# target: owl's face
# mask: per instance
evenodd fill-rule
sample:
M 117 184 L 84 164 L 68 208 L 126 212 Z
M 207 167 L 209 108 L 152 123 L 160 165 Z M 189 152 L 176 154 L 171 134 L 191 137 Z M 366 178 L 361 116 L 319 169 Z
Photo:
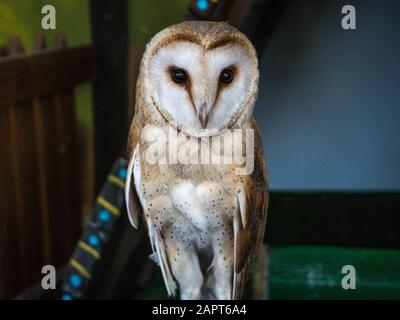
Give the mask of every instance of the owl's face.
M 194 30 L 174 34 L 172 39 L 167 36 L 160 38 L 154 46 L 152 55 L 148 62 L 148 73 L 146 77 L 152 101 L 165 118 L 176 123 L 176 126 L 184 130 L 199 131 L 203 129 L 215 129 L 219 131 L 236 123 L 240 119 L 244 119 L 251 114 L 257 89 L 258 77 L 258 68 L 254 50 L 250 43 L 244 36 L 231 27 L 226 30 L 226 24 L 212 24 L 213 28 L 206 27 L 201 23 L 189 23 Z M 216 25 L 224 28 L 223 32 L 219 33 Z

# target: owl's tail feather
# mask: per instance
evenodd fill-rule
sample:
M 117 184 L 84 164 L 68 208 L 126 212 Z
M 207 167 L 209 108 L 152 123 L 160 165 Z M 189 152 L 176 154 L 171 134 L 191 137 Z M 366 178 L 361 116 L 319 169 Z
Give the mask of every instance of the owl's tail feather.
M 164 243 L 159 230 L 155 228 L 149 229 L 149 233 L 151 240 L 152 244 L 154 244 L 153 250 L 157 253 L 158 259 L 162 273 L 165 284 L 169 295 L 172 296 L 176 296 L 177 286 L 171 272 L 166 252 Z

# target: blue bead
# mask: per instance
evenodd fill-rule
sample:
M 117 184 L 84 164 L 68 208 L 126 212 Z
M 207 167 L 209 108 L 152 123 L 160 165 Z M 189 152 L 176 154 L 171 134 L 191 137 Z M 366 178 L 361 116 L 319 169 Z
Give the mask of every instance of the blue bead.
M 203 11 L 207 10 L 209 8 L 209 4 L 207 0 L 198 0 L 197 2 L 197 6 L 198 10 Z
M 120 169 L 118 174 L 121 179 L 126 179 L 127 174 L 127 170 L 126 168 L 122 168 Z
M 66 293 L 65 293 L 61 296 L 61 300 L 73 300 L 71 295 Z
M 88 237 L 88 241 L 91 246 L 95 247 L 99 246 L 100 242 L 98 236 L 93 234 Z
M 102 210 L 100 211 L 98 216 L 100 220 L 104 222 L 108 222 L 110 220 L 111 216 L 111 214 L 106 210 Z
M 81 287 L 82 283 L 82 279 L 79 275 L 75 274 L 72 274 L 69 279 L 70 284 L 75 288 L 77 288 Z

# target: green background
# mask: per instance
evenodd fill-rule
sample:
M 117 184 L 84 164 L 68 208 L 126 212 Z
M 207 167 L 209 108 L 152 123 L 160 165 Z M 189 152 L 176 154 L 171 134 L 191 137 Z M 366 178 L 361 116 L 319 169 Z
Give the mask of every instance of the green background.
M 19 36 L 27 53 L 33 50 L 35 35 L 41 31 L 45 36 L 48 47 L 52 47 L 55 34 L 62 32 L 66 34 L 68 45 L 73 46 L 90 43 L 91 39 L 89 4 L 89 0 L 0 0 L 0 46 L 7 46 L 11 37 Z M 130 47 L 143 47 L 148 40 L 157 32 L 163 28 L 180 20 L 189 4 L 187 0 L 134 0 L 128 1 L 129 7 L 128 15 Z M 79 125 L 85 136 L 91 139 L 93 127 L 92 116 L 92 106 L 90 90 L 90 85 L 84 84 L 77 89 L 76 99 Z M 56 9 L 56 30 L 42 30 L 41 23 L 43 16 L 41 10 L 44 5 L 53 5 Z M 141 57 L 129 57 L 135 63 Z
M 396 250 L 325 247 L 315 247 L 306 246 L 302 247 L 274 247 L 269 250 L 269 262 L 267 282 L 268 298 L 273 300 L 292 299 L 347 299 L 400 299 L 400 252 Z M 134 299 L 168 299 L 161 274 L 158 269 L 149 287 L 136 295 Z M 355 267 L 356 281 L 356 289 L 343 289 L 341 283 L 346 274 L 342 274 L 342 268 L 346 265 L 351 265 Z M 250 281 L 245 294 L 245 299 L 252 299 Z

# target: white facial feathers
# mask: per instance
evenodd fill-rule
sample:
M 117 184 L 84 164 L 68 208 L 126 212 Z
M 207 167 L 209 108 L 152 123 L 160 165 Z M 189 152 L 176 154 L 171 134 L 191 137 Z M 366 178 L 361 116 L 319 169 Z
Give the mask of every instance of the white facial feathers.
M 233 116 L 243 108 L 243 104 L 247 102 L 250 94 L 250 85 L 256 76 L 258 80 L 258 71 L 257 66 L 251 58 L 241 46 L 237 45 L 225 45 L 214 49 L 207 53 L 209 69 L 209 72 L 212 78 L 215 79 L 215 87 L 217 87 L 220 73 L 225 68 L 232 66 L 234 67 L 235 73 L 232 83 L 228 85 L 222 85 L 214 102 L 213 109 L 208 124 L 208 128 L 219 128 L 226 125 L 231 120 Z
M 254 83 L 258 81 L 257 61 L 238 43 L 229 43 L 206 50 L 203 46 L 192 42 L 179 40 L 160 48 L 150 61 L 148 83 L 154 93 L 161 112 L 165 112 L 171 120 L 175 121 L 179 127 L 193 130 L 208 129 L 215 129 L 219 130 L 231 123 L 238 114 L 244 112 L 252 112 L 252 106 L 248 106 L 254 91 Z M 170 71 L 175 68 L 182 69 L 188 75 L 188 82 L 181 84 L 174 82 Z M 227 84 L 220 81 L 221 72 L 228 68 L 233 71 L 233 80 Z
M 160 105 L 172 118 L 177 123 L 191 128 L 200 129 L 201 127 L 196 111 L 191 101 L 187 87 L 177 84 L 172 81 L 170 71 L 171 67 L 176 67 L 181 68 L 187 71 L 192 84 L 196 83 L 194 87 L 197 89 L 195 94 L 199 95 L 198 91 L 204 86 L 197 84 L 201 79 L 203 59 L 201 49 L 198 45 L 188 42 L 175 42 L 169 46 L 159 49 L 157 53 L 151 61 L 150 68 L 150 84 L 154 90 Z

